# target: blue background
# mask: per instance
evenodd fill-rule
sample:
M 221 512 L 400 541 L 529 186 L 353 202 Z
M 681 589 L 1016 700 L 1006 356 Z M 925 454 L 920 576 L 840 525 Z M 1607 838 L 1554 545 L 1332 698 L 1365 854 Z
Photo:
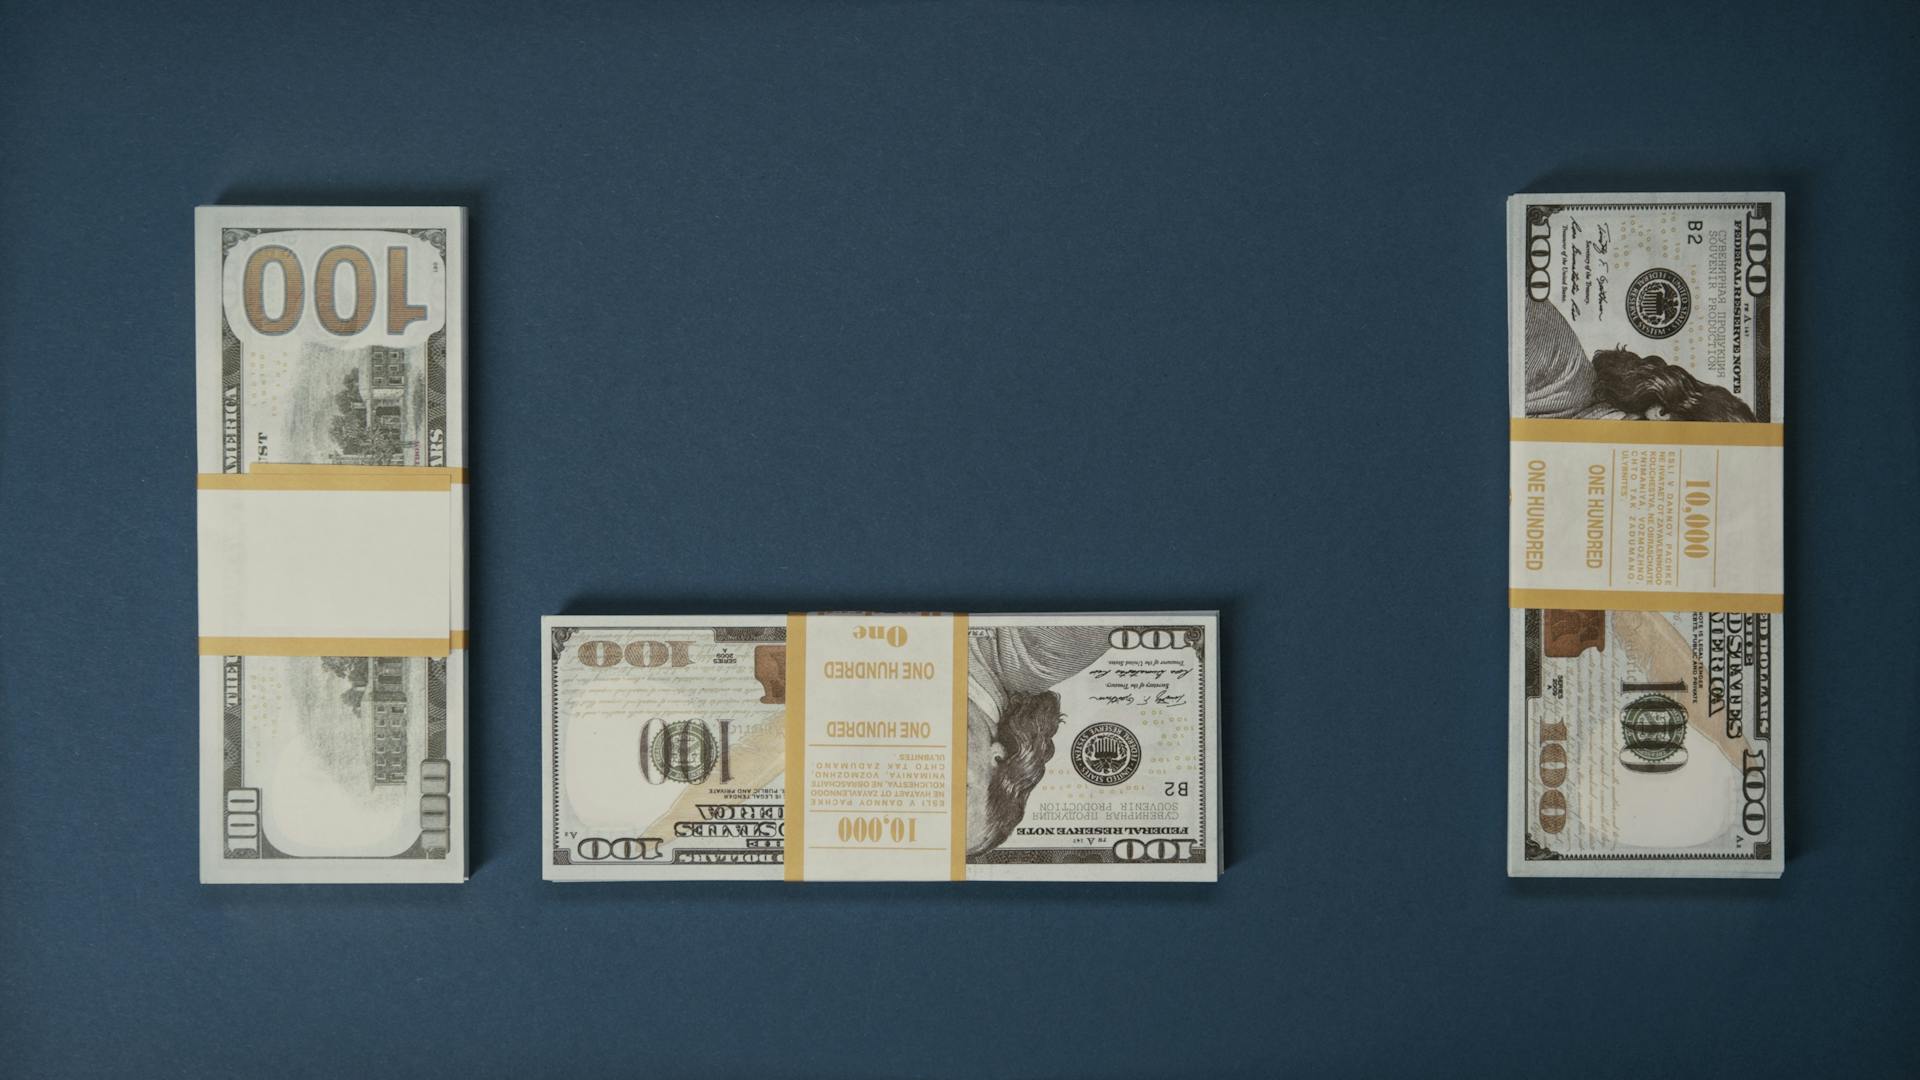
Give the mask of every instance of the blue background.
M 1424 5 L 323 4 L 250 7 L 9 3 L 0 16 L 0 1037 L 12 1074 L 758 1075 L 1785 1074 L 1812 1069 L 1913 1074 L 1916 1050 L 1916 444 L 1916 6 Z M 1787 872 L 1780 882 L 1513 882 L 1504 877 L 1506 690 L 1503 198 L 1514 190 L 1785 189 L 1788 194 L 1790 721 Z M 1215 887 L 548 885 L 539 880 L 536 617 L 549 612 L 756 611 L 858 606 L 1006 610 L 1215 607 L 1223 611 L 1229 872 Z M 458 203 L 471 207 L 472 882 L 463 887 L 200 887 L 196 882 L 192 206 L 209 203 Z

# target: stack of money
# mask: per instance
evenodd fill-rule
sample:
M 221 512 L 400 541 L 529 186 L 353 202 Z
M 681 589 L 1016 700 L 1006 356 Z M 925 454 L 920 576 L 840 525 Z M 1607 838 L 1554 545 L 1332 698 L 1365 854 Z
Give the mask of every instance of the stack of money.
M 1214 613 L 1114 614 L 548 617 L 541 626 L 544 874 L 555 881 L 671 879 L 1213 881 L 1221 867 L 1218 629 Z
M 1782 746 L 1784 706 L 1782 509 L 1784 198 L 1778 193 L 1749 194 L 1515 195 L 1508 206 L 1509 388 L 1511 420 L 1509 874 L 1517 876 L 1779 876 L 1783 861 Z
M 195 221 L 200 628 L 201 878 L 203 882 L 457 882 L 465 879 L 465 689 L 464 211 L 457 208 L 316 208 L 200 207 Z

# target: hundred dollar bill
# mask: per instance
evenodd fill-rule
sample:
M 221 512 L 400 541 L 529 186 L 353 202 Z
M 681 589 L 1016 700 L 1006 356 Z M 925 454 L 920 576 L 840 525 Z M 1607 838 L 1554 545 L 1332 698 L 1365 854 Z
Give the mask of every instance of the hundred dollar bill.
M 1108 615 L 547 617 L 542 623 L 543 859 L 548 880 L 762 879 L 1213 880 L 1220 866 L 1217 616 L 1212 614 L 1125 613 Z
M 197 459 L 201 493 L 201 879 L 205 882 L 458 882 L 465 878 L 465 215 L 460 208 L 201 207 L 196 211 Z M 288 629 L 208 636 L 210 620 Z M 343 573 L 355 588 L 328 592 L 321 564 Z M 304 605 L 311 620 L 282 620 L 275 612 Z M 407 495 L 438 488 L 424 509 Z M 337 628 L 316 637 L 308 624 Z
M 1779 876 L 1784 861 L 1782 744 L 1784 709 L 1780 458 L 1784 417 L 1784 197 L 1776 193 L 1515 195 L 1508 204 L 1509 397 L 1511 418 L 1509 872 L 1513 876 Z

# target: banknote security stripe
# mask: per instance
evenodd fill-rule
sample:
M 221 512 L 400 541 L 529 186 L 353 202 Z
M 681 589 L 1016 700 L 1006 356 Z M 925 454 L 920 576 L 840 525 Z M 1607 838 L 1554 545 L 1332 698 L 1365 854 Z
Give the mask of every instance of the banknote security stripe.
M 1510 607 L 1585 610 L 1782 612 L 1784 606 L 1781 487 L 1784 425 L 1771 423 L 1572 419 L 1511 419 L 1510 424 Z
M 447 541 L 465 471 L 459 468 L 261 463 L 240 474 L 200 474 L 196 480 L 200 539 L 200 654 L 259 656 L 384 656 L 440 658 L 465 645 L 449 582 L 455 557 Z
M 785 820 L 787 824 L 784 876 L 788 880 L 965 880 L 968 615 L 790 614 L 787 624 L 787 676 Z

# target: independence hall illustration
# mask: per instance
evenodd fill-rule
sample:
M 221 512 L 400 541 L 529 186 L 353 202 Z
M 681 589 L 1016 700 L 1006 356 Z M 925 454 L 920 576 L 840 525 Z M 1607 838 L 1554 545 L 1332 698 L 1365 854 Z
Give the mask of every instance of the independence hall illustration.
M 336 411 L 329 429 L 340 450 L 329 455 L 333 464 L 404 465 L 407 442 L 406 414 L 407 378 L 406 350 L 377 346 L 371 348 L 366 373 L 366 393 L 360 392 L 360 371 L 347 371 L 341 390 L 335 395 Z
M 328 656 L 320 658 L 323 669 L 347 683 L 347 688 L 340 696 L 346 708 L 369 719 L 372 782 L 377 786 L 406 784 L 408 771 L 408 723 L 407 662 L 405 658 Z

